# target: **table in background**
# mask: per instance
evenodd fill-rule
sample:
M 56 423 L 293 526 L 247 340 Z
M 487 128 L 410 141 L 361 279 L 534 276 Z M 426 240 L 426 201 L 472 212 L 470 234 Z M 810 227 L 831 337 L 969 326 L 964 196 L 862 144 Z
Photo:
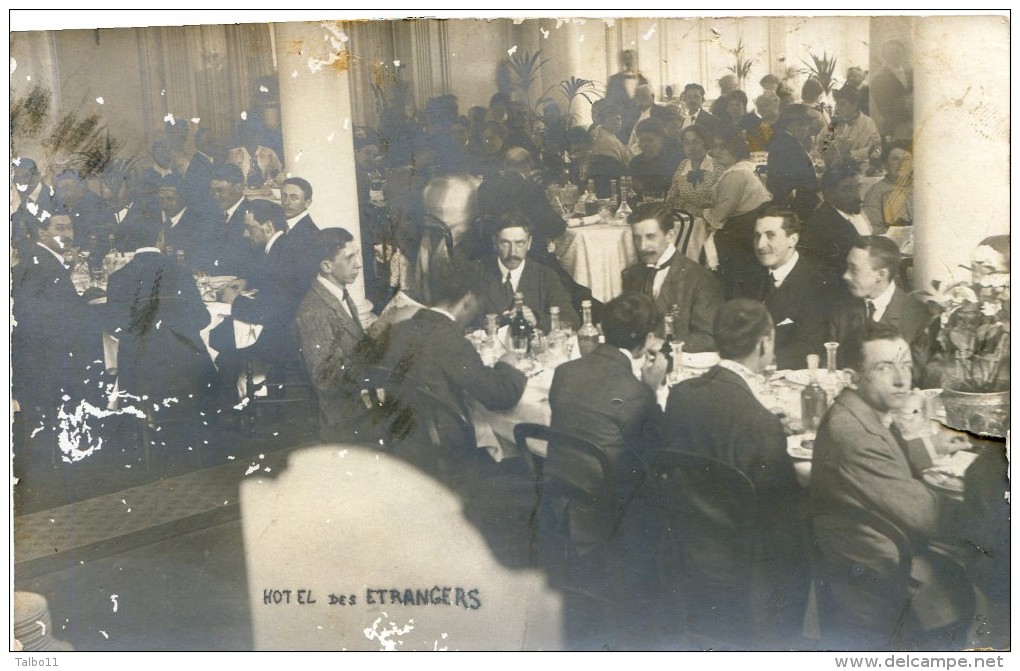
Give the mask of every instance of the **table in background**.
M 636 258 L 629 225 L 623 224 L 604 224 L 600 223 L 585 226 L 567 227 L 563 242 L 556 252 L 563 266 L 579 284 L 591 289 L 593 297 L 600 302 L 607 302 L 622 293 L 622 270 L 635 262 Z

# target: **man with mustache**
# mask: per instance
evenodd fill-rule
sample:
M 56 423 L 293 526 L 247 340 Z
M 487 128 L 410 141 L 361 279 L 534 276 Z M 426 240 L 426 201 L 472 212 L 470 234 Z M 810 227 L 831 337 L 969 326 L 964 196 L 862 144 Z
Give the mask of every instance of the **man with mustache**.
M 818 269 L 826 278 L 830 286 L 838 287 L 845 272 L 847 255 L 860 236 L 871 234 L 870 224 L 862 213 L 863 201 L 860 194 L 860 186 L 856 167 L 848 164 L 838 164 L 827 169 L 820 180 L 824 201 L 806 221 L 798 248 L 812 257 L 817 264 Z

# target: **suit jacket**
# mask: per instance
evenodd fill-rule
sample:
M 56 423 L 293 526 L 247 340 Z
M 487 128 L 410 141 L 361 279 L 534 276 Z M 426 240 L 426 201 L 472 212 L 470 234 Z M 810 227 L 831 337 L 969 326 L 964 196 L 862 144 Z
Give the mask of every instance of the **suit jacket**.
M 914 380 L 920 380 L 920 373 L 927 363 L 928 329 L 934 318 L 926 305 L 916 298 L 904 292 L 897 286 L 880 322 L 897 328 L 911 347 L 914 365 Z M 860 369 L 860 346 L 866 327 L 867 311 L 865 299 L 849 297 L 840 301 L 833 310 L 829 319 L 827 339 L 841 343 L 838 352 L 839 366 Z
M 700 110 L 695 119 L 695 125 L 700 126 L 709 132 L 710 136 L 714 137 L 722 131 L 725 124 L 720 118 L 708 111 Z
M 209 324 L 210 316 L 203 303 L 190 270 L 158 252 L 138 252 L 129 263 L 109 277 L 107 291 L 107 330 L 120 340 L 117 361 L 119 388 L 137 396 L 147 395 L 157 403 L 168 397 L 185 398 L 188 393 L 203 390 L 213 373 L 212 363 L 199 332 Z
M 213 165 L 211 159 L 200 153 L 196 152 L 192 157 L 189 163 L 184 180 L 184 197 L 188 207 L 198 215 L 204 217 L 214 216 L 219 211 L 212 198 L 210 192 L 210 184 Z
M 906 70 L 907 86 L 905 86 L 889 68 L 884 68 L 870 80 L 869 101 L 880 116 L 882 135 L 893 135 L 902 134 L 902 128 L 912 123 L 913 117 L 909 107 L 907 101 L 913 90 L 913 75 L 912 70 Z
M 464 397 L 470 395 L 490 410 L 508 409 L 516 405 L 523 393 L 527 378 L 522 372 L 501 361 L 490 368 L 485 366 L 471 343 L 463 336 L 460 328 L 448 317 L 433 310 L 423 309 L 407 320 L 392 324 L 382 337 L 378 346 L 379 360 L 382 365 L 399 372 L 427 389 L 447 408 L 457 409 L 463 418 L 471 418 Z M 436 425 L 440 443 L 453 449 L 475 447 L 472 426 L 464 426 L 447 412 L 436 412 Z
M 200 252 L 192 265 L 208 272 L 213 275 L 227 275 L 244 276 L 247 270 L 257 258 L 255 249 L 244 235 L 245 230 L 244 219 L 248 209 L 248 201 L 243 197 L 228 221 L 222 221 L 225 212 L 221 211 L 206 222 L 208 234 L 206 248 Z
M 550 325 L 550 307 L 555 306 L 560 308 L 561 325 L 570 325 L 575 331 L 581 323 L 572 305 L 570 294 L 565 289 L 555 271 L 533 259 L 527 259 L 524 263 L 524 268 L 516 290 L 524 295 L 524 304 L 534 312 L 540 329 L 548 333 Z M 492 313 L 500 315 L 512 307 L 513 301 L 507 295 L 500 272 L 496 256 L 478 261 L 483 281 L 477 291 L 483 307 L 476 322 L 481 323 L 485 314 Z
M 768 176 L 768 187 L 776 204 L 782 207 L 791 207 L 804 221 L 819 203 L 818 193 L 819 187 L 813 164 L 807 152 L 793 136 L 784 130 L 774 130 L 768 148 L 767 172 Z
M 550 427 L 587 439 L 604 450 L 613 468 L 619 495 L 625 499 L 644 476 L 644 462 L 641 456 L 660 447 L 661 441 L 662 412 L 650 387 L 635 377 L 629 359 L 617 348 L 603 343 L 585 357 L 562 364 L 555 371 L 549 394 L 549 400 L 552 412 Z
M 348 314 L 339 300 L 316 280 L 312 282 L 310 289 L 297 309 L 295 320 L 301 355 L 309 377 L 318 397 L 321 436 L 325 441 L 349 436 L 353 418 L 361 411 L 360 400 L 349 376 L 351 361 L 364 334 L 362 327 Z
M 823 418 L 815 441 L 810 492 L 812 509 L 821 512 L 838 512 L 840 506 L 855 506 L 876 512 L 896 525 L 915 542 L 914 578 L 920 577 L 919 564 L 925 563 L 929 573 L 907 603 L 896 602 L 893 591 L 888 588 L 891 573 L 899 555 L 891 542 L 854 521 L 838 520 L 815 530 L 824 563 L 830 572 L 850 572 L 861 577 L 860 588 L 849 593 L 836 592 L 837 608 L 842 612 L 874 625 L 887 624 L 890 632 L 902 619 L 907 607 L 930 628 L 950 624 L 957 609 L 969 601 L 959 591 L 972 589 L 966 581 L 946 583 L 942 578 L 939 564 L 931 565 L 923 549 L 929 539 L 951 532 L 956 514 L 950 502 L 925 485 L 917 474 L 930 464 L 930 458 L 920 441 L 904 442 L 882 423 L 880 415 L 853 390 L 845 390 Z
M 801 256 L 779 288 L 770 289 L 771 282 L 767 268 L 761 267 L 750 282 L 744 283 L 739 287 L 738 295 L 763 302 L 769 311 L 775 326 L 775 355 L 778 369 L 799 369 L 805 366 L 805 359 L 808 354 L 824 355 L 824 344 L 827 332 L 829 311 L 832 303 L 832 290 L 806 257 Z
M 815 261 L 818 271 L 835 287 L 843 288 L 842 277 L 847 267 L 847 255 L 860 237 L 855 227 L 847 220 L 829 203 L 822 203 L 804 224 L 798 248 L 801 252 L 810 256 Z
M 716 347 L 712 335 L 713 320 L 717 309 L 724 301 L 723 291 L 716 277 L 704 267 L 677 252 L 674 256 L 660 291 L 655 299 L 658 326 L 656 332 L 661 338 L 663 331 L 663 317 L 667 314 L 673 314 L 674 339 L 685 343 L 684 350 L 690 352 L 715 351 Z M 642 263 L 625 268 L 622 274 L 623 292 L 642 292 L 646 268 Z
M 201 256 L 208 242 L 208 220 L 189 205 L 181 214 L 177 224 L 171 227 L 169 220 L 163 221 L 164 241 L 167 247 L 172 247 L 176 250 L 185 252 L 185 263 L 192 265 L 192 259 Z
M 91 342 L 85 340 L 91 335 L 99 336 L 88 327 L 89 315 L 85 300 L 77 293 L 71 279 L 71 272 L 52 253 L 37 243 L 22 248 L 19 265 L 13 269 L 12 293 L 14 325 L 11 344 L 12 372 L 15 396 L 24 408 L 35 406 L 50 411 L 57 406 L 62 390 L 70 392 L 79 390 L 86 365 L 93 360 L 90 354 L 99 349 L 99 341 Z
M 615 104 L 620 110 L 624 122 L 618 135 L 619 140 L 624 143 L 628 142 L 636 117 L 633 113 L 637 106 L 633 98 L 628 92 L 625 82 L 632 77 L 635 81 L 634 89 L 639 86 L 648 84 L 647 78 L 638 73 L 631 73 L 619 72 L 610 76 L 607 84 L 605 100 L 609 103 Z

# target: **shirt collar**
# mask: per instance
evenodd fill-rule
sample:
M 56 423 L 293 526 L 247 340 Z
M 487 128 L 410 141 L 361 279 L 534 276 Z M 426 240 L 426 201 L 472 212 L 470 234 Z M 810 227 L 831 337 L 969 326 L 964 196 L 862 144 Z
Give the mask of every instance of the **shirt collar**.
M 777 287 L 781 285 L 793 270 L 799 258 L 799 253 L 795 250 L 789 261 L 770 271 L 775 284 Z
M 891 281 L 886 289 L 878 296 L 872 299 L 865 299 L 870 300 L 874 303 L 876 310 L 876 315 L 882 315 L 890 303 L 896 288 L 895 281 Z
M 268 255 L 272 247 L 278 238 L 285 233 L 282 231 L 276 231 L 267 243 L 265 248 L 264 253 Z
M 515 290 L 517 289 L 527 261 L 526 258 L 516 269 L 511 270 L 506 267 L 497 256 L 497 263 L 500 273 L 500 283 L 504 282 L 508 271 L 510 274 L 511 282 Z
M 169 220 L 171 227 L 176 226 L 179 222 L 187 208 L 185 207 L 180 210 L 177 214 L 169 218 Z
M 446 310 L 438 307 L 431 307 L 430 310 L 445 316 L 451 320 L 451 321 L 456 322 L 456 319 L 453 314 Z
M 330 292 L 343 306 L 346 312 L 348 308 L 343 298 L 343 294 L 346 287 L 342 287 L 335 284 L 320 274 L 316 278 L 318 282 Z
M 230 207 L 225 211 L 226 219 L 229 220 L 244 200 L 244 196 L 242 196 L 234 205 Z
M 754 390 L 758 384 L 757 377 L 754 372 L 739 362 L 727 359 L 721 359 L 717 365 L 728 370 L 736 374 L 743 379 L 750 389 Z
M 675 253 L 676 253 L 676 249 L 674 245 L 668 245 L 667 247 L 656 261 L 654 264 L 654 267 L 661 267 L 665 263 L 671 260 Z
M 57 258 L 61 265 L 67 267 L 63 255 L 58 253 L 54 250 L 47 246 L 41 242 L 35 243 L 40 247 L 44 249 Z
M 148 252 L 158 253 L 162 253 L 159 248 L 155 247 L 145 246 L 147 247 L 141 247 L 136 249 L 135 252 L 136 254 Z
M 299 214 L 293 217 L 286 220 L 288 231 L 294 228 L 299 221 L 307 215 L 307 208 Z
M 619 348 L 617 349 L 627 357 L 632 372 L 636 378 L 640 381 L 642 380 L 642 376 L 643 358 L 639 358 L 635 359 L 631 352 L 624 348 Z

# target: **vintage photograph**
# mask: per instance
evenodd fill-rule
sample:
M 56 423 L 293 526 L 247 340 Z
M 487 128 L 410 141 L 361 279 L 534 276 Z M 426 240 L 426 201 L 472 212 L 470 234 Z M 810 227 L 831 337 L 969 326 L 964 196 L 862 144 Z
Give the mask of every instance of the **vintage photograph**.
M 878 15 L 512 15 L 385 18 L 326 10 L 226 22 L 221 11 L 157 12 L 128 25 L 101 11 L 72 26 L 19 9 L 10 30 L 10 180 L 12 651 L 39 656 L 72 651 L 873 651 L 887 654 L 1010 650 L 1010 13 Z

